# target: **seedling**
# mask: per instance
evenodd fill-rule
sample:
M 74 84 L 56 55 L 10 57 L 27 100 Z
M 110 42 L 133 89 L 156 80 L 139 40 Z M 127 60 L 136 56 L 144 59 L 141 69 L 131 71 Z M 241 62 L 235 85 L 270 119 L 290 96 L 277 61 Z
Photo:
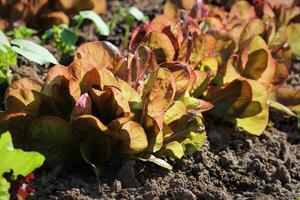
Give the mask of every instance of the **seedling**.
M 144 23 L 148 21 L 149 21 L 148 17 L 143 14 L 138 8 L 134 7 L 130 7 L 129 9 L 121 8 L 120 8 L 117 16 L 116 16 L 108 22 L 110 30 L 111 30 L 115 29 L 118 24 L 123 21 L 125 22 L 125 27 L 124 40 L 122 40 L 121 47 L 124 48 L 128 45 L 129 40 L 130 36 L 130 32 L 137 21 L 144 22 Z
M 33 35 L 37 33 L 37 31 L 33 29 L 28 28 L 24 26 L 20 27 L 15 27 L 13 30 L 6 33 L 7 35 L 13 37 L 15 39 L 25 39 L 32 36 Z
M 107 36 L 110 34 L 109 28 L 99 15 L 96 12 L 88 10 L 86 11 L 80 11 L 79 14 L 74 17 L 74 19 L 76 22 L 77 23 L 76 28 L 79 29 L 79 28 L 86 19 L 91 20 L 96 26 L 97 30 L 100 35 Z
M 65 54 L 69 54 L 73 53 L 75 49 L 75 45 L 78 39 L 78 37 L 75 31 L 64 24 L 63 24 L 56 26 L 56 25 L 52 27 L 52 28 L 48 30 L 43 34 L 42 39 L 44 43 L 48 40 L 51 39 L 53 39 L 54 43 L 55 46 L 60 53 Z

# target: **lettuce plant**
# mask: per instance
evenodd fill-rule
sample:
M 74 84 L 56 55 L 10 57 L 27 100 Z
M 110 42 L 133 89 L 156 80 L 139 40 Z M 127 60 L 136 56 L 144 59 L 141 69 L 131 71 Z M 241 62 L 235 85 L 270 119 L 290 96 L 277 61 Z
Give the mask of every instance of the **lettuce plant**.
M 0 15 L 1 19 L 0 23 L 0 27 L 2 30 L 8 27 L 11 23 L 17 22 L 23 25 L 31 25 L 39 23 L 44 26 L 50 25 L 50 26 L 54 25 L 63 24 L 69 24 L 70 21 L 68 16 L 72 16 L 80 11 L 85 10 L 92 10 L 97 13 L 101 13 L 105 12 L 106 8 L 106 0 L 60 0 L 56 1 L 44 0 L 33 1 L 29 0 L 4 0 L 0 2 Z
M 135 158 L 155 162 L 161 161 L 153 156 L 160 156 L 169 155 L 179 158 L 183 156 L 183 152 L 191 153 L 203 145 L 206 137 L 201 112 L 208 110 L 213 106 L 209 103 L 203 100 L 191 97 L 190 93 L 195 90 L 196 75 L 189 66 L 183 63 L 166 62 L 158 65 L 156 61 L 148 62 L 155 55 L 148 47 L 140 46 L 135 54 L 131 54 L 126 58 L 110 42 L 90 42 L 79 47 L 75 54 L 74 61 L 67 67 L 59 65 L 52 67 L 43 83 L 38 82 L 28 78 L 23 78 L 12 83 L 5 95 L 5 114 L 1 120 L 2 127 L 11 131 L 20 147 L 38 151 L 46 156 L 48 164 L 70 164 L 83 159 L 97 169 L 104 162 L 112 156 L 122 154 L 134 156 Z
M 141 43 L 152 50 L 158 63 L 171 62 L 183 62 L 191 66 L 193 72 L 197 72 L 202 81 L 207 87 L 203 87 L 193 92 L 192 96 L 197 98 L 201 97 L 212 103 L 215 107 L 208 112 L 214 116 L 234 123 L 248 132 L 255 135 L 260 135 L 265 129 L 268 123 L 268 107 L 272 106 L 296 117 L 292 110 L 299 113 L 299 90 L 287 88 L 281 86 L 287 78 L 287 63 L 279 59 L 276 53 L 272 49 L 272 44 L 265 39 L 268 31 L 266 22 L 258 18 L 254 7 L 245 1 L 238 1 L 231 6 L 231 10 L 227 13 L 224 9 L 205 4 L 201 1 L 193 5 L 189 14 L 177 8 L 188 2 L 183 0 L 171 6 L 171 0 L 166 3 L 163 15 L 158 16 L 149 23 L 140 25 L 133 33 L 129 48 L 134 51 Z M 283 44 L 279 48 L 286 48 Z M 205 76 L 202 71 L 206 72 Z

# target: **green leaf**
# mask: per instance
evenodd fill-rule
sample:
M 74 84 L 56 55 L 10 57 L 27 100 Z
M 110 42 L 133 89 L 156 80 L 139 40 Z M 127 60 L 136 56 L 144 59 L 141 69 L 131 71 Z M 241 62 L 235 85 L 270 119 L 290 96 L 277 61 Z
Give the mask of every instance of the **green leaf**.
M 49 63 L 58 64 L 58 62 L 52 54 L 45 48 L 31 41 L 22 39 L 15 39 L 11 41 L 12 45 L 13 45 L 12 48 L 15 52 L 36 63 L 42 65 Z
M 7 180 L 6 182 L 6 179 L 0 176 L 0 200 L 9 200 L 10 196 L 9 192 L 10 184 Z
M 22 39 L 30 37 L 35 34 L 37 33 L 37 31 L 33 29 L 29 28 L 25 26 L 21 26 L 23 27 L 19 27 L 15 28 L 11 31 L 7 33 L 7 35 L 12 36 L 14 37 L 12 38 L 18 39 Z
M 280 111 L 285 113 L 291 116 L 297 117 L 297 115 L 287 107 L 284 105 L 276 101 L 270 100 L 269 99 L 268 104 L 269 106 Z
M 128 12 L 134 17 L 135 17 L 136 20 L 144 22 L 148 21 L 148 17 L 144 15 L 142 11 L 141 11 L 136 7 L 133 6 L 129 8 Z
M 161 159 L 154 156 L 155 155 L 147 154 L 143 154 L 145 155 L 141 155 L 137 156 L 137 159 L 142 160 L 140 161 L 151 162 L 157 164 L 157 165 L 167 169 L 170 170 L 174 169 L 173 168 L 172 166 L 165 161 Z
M 162 153 L 165 155 L 172 157 L 176 159 L 181 159 L 184 155 L 184 149 L 182 145 L 178 142 L 176 141 L 172 141 L 174 142 L 170 142 L 164 149 Z
M 75 19 L 77 18 L 77 20 L 81 21 L 85 19 L 88 19 L 94 22 L 96 26 L 98 31 L 101 35 L 108 36 L 110 33 L 109 27 L 96 12 L 89 10 L 85 10 L 87 11 L 83 11 L 79 12 L 79 14 Z
M 237 126 L 241 127 L 246 131 L 251 134 L 256 135 L 258 136 L 262 134 L 266 127 L 268 123 L 269 119 L 269 114 L 267 104 L 267 91 L 265 87 L 260 83 L 256 81 L 252 80 L 248 80 L 248 82 L 251 86 L 252 94 L 252 101 L 245 109 L 236 120 L 237 122 Z M 258 113 L 256 112 L 259 111 Z
M 1 135 L 0 144 L 0 150 L 13 150 L 14 148 L 12 141 L 11 136 L 10 134 L 6 132 L 6 133 Z
M 175 101 L 173 105 L 165 112 L 164 117 L 164 123 L 166 124 L 170 124 L 172 122 L 177 120 L 181 118 L 182 116 L 187 114 L 187 110 L 186 106 L 183 102 L 179 101 Z
M 13 49 L 7 46 L 3 46 L 3 49 L 4 47 L 5 51 L 0 50 L 0 68 L 5 68 L 6 72 L 8 70 L 11 65 L 16 65 L 17 63 L 17 54 L 12 50 Z
M 10 43 L 7 38 L 5 34 L 1 31 L 0 32 L 0 50 L 6 52 L 6 48 L 3 47 L 5 46 L 10 47 Z
M 288 43 L 290 47 L 292 52 L 297 56 L 300 56 L 300 39 L 299 35 L 300 29 L 300 23 L 292 23 L 287 27 Z
M 212 87 L 208 92 L 205 98 L 215 106 L 208 112 L 212 114 L 212 115 L 225 119 L 235 118 L 241 114 L 249 104 L 251 102 L 252 96 L 251 85 L 245 80 L 239 80 L 237 79 L 221 87 Z
M 63 27 L 60 34 L 61 36 L 62 41 L 67 45 L 72 46 L 74 46 L 76 43 L 78 39 L 78 37 L 76 33 L 71 29 L 67 27 Z
M 37 168 L 41 166 L 43 163 L 45 159 L 42 155 L 36 152 L 25 152 L 19 149 L 14 149 L 13 150 L 11 137 L 9 132 L 5 132 L 7 133 L 2 134 L 0 138 L 0 142 L 1 146 L 0 151 L 1 162 L 0 167 L 0 176 L 7 172 L 13 171 L 13 172 L 11 179 L 15 181 L 18 175 L 26 176 Z M 6 187 L 7 189 L 7 183 L 0 178 L 1 187 L 0 188 L 0 199 L 1 197 L 1 193 L 3 189 L 2 186 Z

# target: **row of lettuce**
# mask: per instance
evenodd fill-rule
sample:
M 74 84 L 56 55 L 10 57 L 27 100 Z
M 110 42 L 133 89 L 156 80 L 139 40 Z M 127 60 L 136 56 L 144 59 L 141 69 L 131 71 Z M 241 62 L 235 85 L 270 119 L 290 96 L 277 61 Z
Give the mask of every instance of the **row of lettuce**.
M 106 41 L 96 41 L 83 44 L 75 51 L 73 62 L 67 66 L 57 64 L 49 70 L 47 76 L 43 82 L 25 78 L 14 81 L 9 87 L 4 96 L 5 112 L 1 118 L 1 129 L 10 131 L 18 148 L 40 152 L 47 158 L 46 163 L 51 166 L 57 164 L 69 165 L 84 161 L 92 166 L 97 174 L 103 163 L 116 156 L 152 162 L 168 169 L 173 169 L 163 158 L 168 157 L 179 159 L 201 148 L 206 141 L 205 123 L 207 118 L 228 121 L 234 124 L 250 134 L 258 136 L 263 133 L 269 123 L 269 108 L 273 107 L 294 118 L 300 111 L 300 91 L 285 84 L 288 74 L 288 70 L 292 60 L 300 56 L 300 43 L 297 35 L 300 31 L 300 9 L 295 1 L 254 1 L 252 5 L 246 1 L 236 1 L 230 6 L 230 10 L 208 4 L 183 0 L 177 2 L 167 1 L 164 7 L 164 14 L 155 17 L 152 21 L 141 24 L 132 32 L 128 52 L 122 52 L 112 44 Z

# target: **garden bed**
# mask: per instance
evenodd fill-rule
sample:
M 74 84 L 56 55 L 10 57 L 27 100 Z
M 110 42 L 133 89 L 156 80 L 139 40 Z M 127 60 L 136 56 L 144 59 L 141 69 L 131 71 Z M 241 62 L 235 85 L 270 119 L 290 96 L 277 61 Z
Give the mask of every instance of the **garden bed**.
M 255 199 L 259 200 L 272 199 L 296 199 L 300 194 L 300 125 L 296 118 L 286 117 L 277 111 L 271 110 L 270 122 L 267 128 L 261 136 L 252 136 L 233 126 L 232 124 L 220 121 L 206 121 L 207 135 L 207 141 L 203 148 L 188 157 L 184 156 L 181 160 L 167 160 L 174 167 L 171 172 L 156 165 L 138 161 L 132 161 L 124 160 L 118 157 L 104 166 L 98 179 L 97 179 L 88 165 L 82 165 L 66 168 L 59 166 L 50 169 L 44 168 L 39 169 L 36 173 L 37 178 L 33 183 L 36 192 L 28 199 L 68 199 L 72 200 L 97 199 L 184 199 L 216 199 L 220 200 L 231 199 Z M 120 7 L 136 6 L 152 19 L 162 11 L 164 0 L 143 1 L 139 0 L 110 0 L 108 4 L 108 8 L 104 16 L 105 20 L 111 19 L 117 12 Z M 118 28 L 107 37 L 97 36 L 94 24 L 85 24 L 80 35 L 80 43 L 101 39 L 107 40 L 120 47 L 124 34 L 124 28 L 121 21 Z M 30 77 L 42 81 L 45 77 L 48 69 L 23 59 L 17 65 L 12 67 L 13 79 L 17 79 L 21 77 Z M 300 64 L 295 62 L 290 69 L 287 84 L 300 89 Z M 57 53 L 54 46 L 48 44 L 48 48 L 62 64 L 68 65 L 72 59 L 63 57 Z M 0 104 L 3 105 L 3 99 Z

